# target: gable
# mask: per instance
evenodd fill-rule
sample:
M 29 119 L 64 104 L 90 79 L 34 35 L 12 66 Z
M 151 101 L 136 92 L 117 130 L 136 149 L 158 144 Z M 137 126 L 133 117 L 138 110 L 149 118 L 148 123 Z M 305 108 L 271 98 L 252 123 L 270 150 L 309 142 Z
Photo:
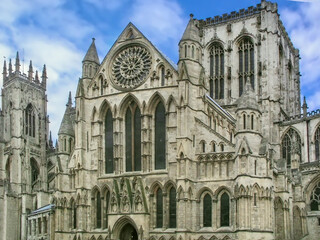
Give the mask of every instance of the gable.
M 92 95 L 94 95 L 94 91 L 106 86 L 113 89 L 111 93 L 115 93 L 125 91 L 130 91 L 136 89 L 143 89 L 163 86 L 164 80 L 168 84 L 176 85 L 177 73 L 176 66 L 149 41 L 132 23 L 129 23 L 122 33 L 120 35 L 111 48 L 101 64 L 94 78 L 89 85 Z M 99 86 L 101 76 L 103 76 L 105 81 L 104 86 Z

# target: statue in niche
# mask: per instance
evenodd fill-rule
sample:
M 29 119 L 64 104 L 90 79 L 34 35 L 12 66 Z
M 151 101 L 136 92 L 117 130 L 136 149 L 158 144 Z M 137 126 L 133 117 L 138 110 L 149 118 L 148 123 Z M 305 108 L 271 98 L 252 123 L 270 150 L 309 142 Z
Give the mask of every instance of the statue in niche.
M 142 211 L 143 203 L 142 205 L 142 200 L 141 196 L 140 191 L 137 191 L 134 203 L 135 205 L 135 210 L 136 212 L 140 212 Z
M 111 198 L 111 203 L 110 201 L 111 206 L 111 210 L 113 213 L 117 212 L 117 200 L 114 192 L 113 191 Z
M 125 212 L 129 212 L 130 208 L 130 205 L 128 196 L 126 191 L 123 192 L 122 203 L 122 211 Z

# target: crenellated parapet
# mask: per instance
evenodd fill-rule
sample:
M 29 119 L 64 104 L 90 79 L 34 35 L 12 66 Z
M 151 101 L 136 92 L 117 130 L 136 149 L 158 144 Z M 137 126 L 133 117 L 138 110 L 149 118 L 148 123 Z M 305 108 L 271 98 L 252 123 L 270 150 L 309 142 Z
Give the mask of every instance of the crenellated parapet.
M 13 70 L 11 58 L 9 61 L 8 67 L 7 69 L 7 64 L 6 60 L 4 60 L 3 71 L 2 76 L 3 74 L 3 85 L 5 86 L 15 79 L 18 79 L 32 84 L 45 90 L 46 90 L 47 80 L 47 76 L 46 65 L 44 65 L 42 70 L 42 74 L 40 77 L 37 70 L 34 72 L 33 68 L 32 61 L 30 61 L 29 68 L 27 73 L 25 73 L 21 70 L 21 66 L 20 61 L 19 54 L 17 51 L 15 62 L 15 67 Z

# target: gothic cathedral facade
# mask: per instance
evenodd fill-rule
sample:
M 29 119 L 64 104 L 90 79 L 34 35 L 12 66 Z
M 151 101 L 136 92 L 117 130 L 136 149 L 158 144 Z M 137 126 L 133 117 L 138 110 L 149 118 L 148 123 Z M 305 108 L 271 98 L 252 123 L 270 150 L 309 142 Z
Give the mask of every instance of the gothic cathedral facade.
M 77 87 L 74 106 L 70 93 L 59 131 L 57 144 L 53 146 L 46 106 L 47 73 L 44 65 L 41 76 L 33 72 L 32 61 L 27 74 L 22 73 L 18 53 L 14 64 L 4 62 L 3 73 L 2 104 L 0 117 L 0 238 L 8 240 L 38 240 L 42 239 L 81 240 L 242 240 L 246 239 L 263 240 L 317 240 L 320 235 L 320 110 L 308 112 L 306 101 L 300 102 L 299 51 L 293 45 L 279 17 L 277 4 L 262 0 L 257 6 L 203 20 L 195 19 L 192 14 L 179 44 L 179 59 L 177 66 L 161 52 L 130 22 L 122 32 L 103 60 L 99 61 L 94 38 L 83 60 L 82 74 Z

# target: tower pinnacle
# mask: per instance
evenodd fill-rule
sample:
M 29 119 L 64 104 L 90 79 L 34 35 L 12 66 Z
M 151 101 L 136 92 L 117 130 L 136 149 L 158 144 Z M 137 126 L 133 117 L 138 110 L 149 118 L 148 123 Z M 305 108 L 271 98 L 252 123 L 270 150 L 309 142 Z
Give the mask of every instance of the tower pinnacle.
M 4 58 L 3 72 L 3 83 L 6 79 L 7 75 L 7 70 L 6 61 Z
M 20 64 L 19 53 L 17 50 L 16 59 L 15 66 L 15 70 L 16 72 L 20 72 Z
M 46 66 L 44 63 L 41 79 L 42 77 L 42 80 L 41 85 L 45 88 L 46 88 L 47 80 L 47 75 Z
M 28 78 L 31 82 L 33 78 L 33 70 L 32 61 L 30 59 L 29 69 L 28 74 Z

